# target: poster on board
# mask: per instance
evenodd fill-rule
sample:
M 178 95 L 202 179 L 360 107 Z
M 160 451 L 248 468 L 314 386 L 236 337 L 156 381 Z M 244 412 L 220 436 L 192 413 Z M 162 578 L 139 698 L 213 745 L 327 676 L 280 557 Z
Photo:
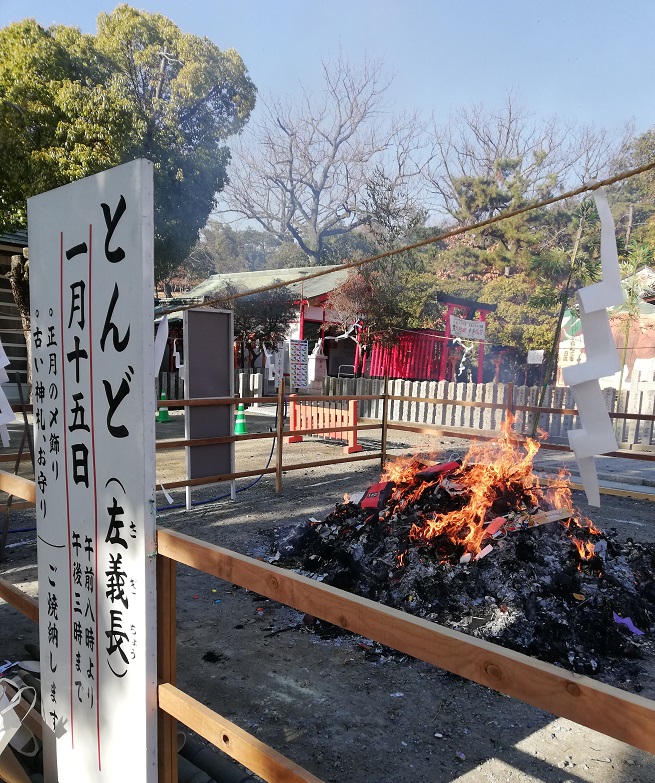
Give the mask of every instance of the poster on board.
M 153 167 L 149 161 L 138 160 L 31 198 L 28 202 L 34 429 L 42 698 L 42 715 L 51 732 L 44 740 L 46 782 L 93 783 L 136 780 L 152 783 L 157 779 L 156 704 L 155 509 L 155 414 L 153 298 Z
M 309 386 L 308 371 L 308 344 L 307 340 L 292 339 L 288 341 L 289 349 L 290 385 L 293 388 L 305 388 Z

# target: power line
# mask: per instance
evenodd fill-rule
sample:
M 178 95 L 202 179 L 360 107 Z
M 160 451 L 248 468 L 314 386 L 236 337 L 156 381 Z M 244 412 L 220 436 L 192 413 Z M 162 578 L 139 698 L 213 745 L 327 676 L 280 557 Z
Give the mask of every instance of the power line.
M 413 250 L 494 224 L 513 217 L 604 187 L 655 169 L 655 161 L 602 180 L 595 181 L 558 195 L 514 209 L 469 225 L 456 227 L 446 232 L 400 248 L 389 250 L 373 256 L 324 269 L 318 269 L 317 271 L 289 281 L 274 283 L 254 289 L 197 303 L 177 306 L 173 305 L 160 311 L 161 315 L 227 302 L 248 296 L 300 283 L 338 271 L 343 271 L 356 268 L 403 253 Z

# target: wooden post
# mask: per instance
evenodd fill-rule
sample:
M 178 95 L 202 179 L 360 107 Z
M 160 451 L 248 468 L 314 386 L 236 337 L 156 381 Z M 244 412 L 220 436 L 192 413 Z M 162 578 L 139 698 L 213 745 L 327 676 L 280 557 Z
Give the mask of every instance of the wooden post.
M 282 475 L 283 453 L 284 408 L 284 403 L 285 383 L 283 377 L 278 387 L 277 414 L 276 434 L 277 440 L 276 479 L 276 485 L 275 490 L 276 494 L 282 493 Z
M 383 394 L 382 417 L 381 444 L 381 469 L 383 469 L 386 461 L 387 428 L 388 426 L 388 374 L 386 374 L 384 378 Z
M 166 557 L 157 555 L 157 634 L 158 678 L 160 683 L 176 684 L 176 562 Z M 159 783 L 178 783 L 177 752 L 177 721 L 165 712 L 158 710 L 158 751 Z
M 514 384 L 511 382 L 507 384 L 506 389 L 505 406 L 504 421 L 507 421 L 510 417 L 513 419 L 515 414 L 514 407 L 513 394 Z
M 358 404 L 356 400 L 350 400 L 348 403 L 348 414 L 347 425 L 355 427 L 355 429 L 351 430 L 346 433 L 348 444 L 344 449 L 345 452 L 349 454 L 359 452 L 363 450 L 363 446 L 357 442 L 357 425 L 358 415 L 357 410 Z
M 483 383 L 483 375 L 484 353 L 484 339 L 478 340 L 478 360 L 477 381 L 478 385 Z M 486 321 L 487 310 L 480 310 L 479 318 L 482 323 Z
M 447 312 L 445 318 L 445 332 L 441 347 L 441 352 L 438 379 L 441 381 L 446 379 L 446 369 L 448 356 L 449 352 L 448 348 L 450 341 L 450 317 L 454 312 L 455 306 L 449 303 L 447 305 Z

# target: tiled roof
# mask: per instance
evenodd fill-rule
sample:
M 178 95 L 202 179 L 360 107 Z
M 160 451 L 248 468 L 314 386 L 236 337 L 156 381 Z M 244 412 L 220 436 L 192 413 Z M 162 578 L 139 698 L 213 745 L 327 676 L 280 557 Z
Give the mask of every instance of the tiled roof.
M 209 297 L 219 293 L 228 283 L 240 290 L 253 290 L 269 285 L 277 281 L 295 280 L 320 271 L 326 271 L 324 275 L 302 282 L 293 283 L 287 287 L 300 297 L 301 291 L 304 298 L 308 299 L 328 293 L 333 290 L 345 281 L 349 272 L 338 266 L 334 265 L 325 267 L 317 266 L 296 268 L 270 269 L 257 271 L 221 274 L 213 275 L 188 292 L 185 296 L 189 298 L 202 297 Z
M 0 245 L 9 245 L 18 248 L 26 247 L 28 243 L 28 237 L 27 230 L 20 229 L 19 231 L 13 232 L 0 233 Z

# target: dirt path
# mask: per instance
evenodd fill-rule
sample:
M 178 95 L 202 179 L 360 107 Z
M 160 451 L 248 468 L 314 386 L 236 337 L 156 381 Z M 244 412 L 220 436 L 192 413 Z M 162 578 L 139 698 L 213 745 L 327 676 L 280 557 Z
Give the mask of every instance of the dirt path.
M 648 783 L 655 780 L 655 757 L 417 661 L 387 652 L 358 637 L 323 638 L 305 628 L 299 613 L 214 578 L 178 566 L 178 683 L 182 688 L 325 780 L 343 783 L 471 783 L 481 781 L 541 783 L 629 783 Z M 268 549 L 274 529 L 314 517 L 323 518 L 346 493 L 363 489 L 380 475 L 376 461 L 301 470 L 285 474 L 283 494 L 276 497 L 271 475 L 238 493 L 236 503 L 226 499 L 195 507 L 191 513 L 179 508 L 166 511 L 163 493 L 158 492 L 159 524 L 256 557 Z M 602 509 L 588 513 L 599 527 L 617 527 L 618 535 L 653 540 L 652 506 L 624 499 L 604 498 Z M 23 642 L 36 640 L 36 628 L 7 606 L 0 603 L 1 659 L 21 655 Z M 8 550 L 8 559 L 0 568 L 3 576 L 35 592 L 35 545 L 28 543 Z M 398 454 L 431 448 L 446 455 L 466 449 L 466 443 L 404 436 L 393 440 L 389 453 Z M 285 449 L 285 462 L 305 462 L 342 456 L 339 446 L 308 441 Z M 261 440 L 238 445 L 237 470 L 256 469 L 266 464 L 272 442 Z M 165 481 L 180 477 L 180 453 L 158 452 L 158 475 Z M 248 412 L 249 431 L 265 431 L 273 425 L 272 417 Z M 200 501 L 226 493 L 227 487 L 194 490 L 193 498 Z M 167 437 L 179 437 L 180 420 L 157 427 Z M 12 517 L 12 527 L 30 527 L 31 515 L 23 512 Z M 12 542 L 33 539 L 33 532 L 12 535 Z M 363 440 L 367 449 L 380 449 L 373 438 Z M 175 503 L 183 503 L 184 492 L 173 492 Z M 239 489 L 252 482 L 241 480 Z

